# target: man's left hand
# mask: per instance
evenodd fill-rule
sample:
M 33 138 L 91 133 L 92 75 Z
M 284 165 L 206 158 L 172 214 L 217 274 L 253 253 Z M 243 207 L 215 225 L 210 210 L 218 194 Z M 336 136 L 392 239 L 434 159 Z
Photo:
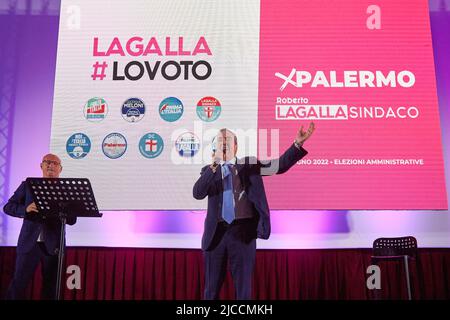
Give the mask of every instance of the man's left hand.
M 311 122 L 307 131 L 304 131 L 303 124 L 301 127 L 298 131 L 295 139 L 297 143 L 298 143 L 301 145 L 311 136 L 315 129 L 315 126 L 313 122 Z

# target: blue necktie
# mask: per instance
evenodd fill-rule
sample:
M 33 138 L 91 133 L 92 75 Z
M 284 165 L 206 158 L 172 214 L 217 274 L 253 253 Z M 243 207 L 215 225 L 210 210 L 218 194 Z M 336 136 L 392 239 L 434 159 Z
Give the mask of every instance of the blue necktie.
M 231 164 L 225 164 L 222 166 L 223 174 L 223 195 L 222 214 L 222 218 L 230 225 L 235 218 L 235 211 L 233 201 L 234 194 L 233 193 L 233 187 L 231 169 Z

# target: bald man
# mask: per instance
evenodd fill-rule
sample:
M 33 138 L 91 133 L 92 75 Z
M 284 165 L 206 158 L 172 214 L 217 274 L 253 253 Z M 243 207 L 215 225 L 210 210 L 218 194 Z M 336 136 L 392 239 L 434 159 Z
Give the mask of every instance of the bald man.
M 37 205 L 33 202 L 32 195 L 25 181 L 24 180 L 6 204 L 3 209 L 6 214 L 23 219 L 23 222 L 18 241 L 16 252 L 16 262 L 14 276 L 6 295 L 6 299 L 16 300 L 24 298 L 24 292 L 31 280 L 40 261 L 42 261 L 42 298 L 47 300 L 56 298 L 56 288 L 58 257 L 61 224 L 59 219 L 43 219 L 38 213 Z M 43 178 L 58 178 L 62 170 L 61 161 L 59 157 L 53 154 L 48 154 L 44 156 L 40 165 Z M 68 218 L 66 222 L 70 225 L 75 224 L 77 218 Z

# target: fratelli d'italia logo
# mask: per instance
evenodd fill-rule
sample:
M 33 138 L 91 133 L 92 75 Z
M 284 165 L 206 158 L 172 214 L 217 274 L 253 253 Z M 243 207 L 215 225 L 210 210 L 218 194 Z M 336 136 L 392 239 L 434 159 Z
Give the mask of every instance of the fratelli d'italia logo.
M 196 109 L 197 114 L 200 119 L 206 122 L 210 122 L 214 121 L 220 116 L 221 112 L 221 106 L 220 102 L 216 98 L 209 96 L 205 97 L 198 101 Z
M 112 133 L 107 135 L 104 139 L 102 143 L 102 148 L 103 152 L 108 158 L 115 159 L 119 158 L 126 152 L 127 148 L 127 142 L 125 138 L 122 134 L 118 133 Z
M 84 107 L 84 115 L 86 119 L 92 122 L 99 122 L 103 120 L 106 116 L 108 112 L 108 106 L 106 102 L 103 98 L 95 97 L 96 98 L 92 98 L 87 101 Z
M 122 115 L 122 116 L 126 121 L 131 122 L 137 122 L 141 120 L 144 116 L 146 110 L 144 102 L 141 99 L 137 98 L 129 98 L 123 103 L 121 111 Z
M 194 134 L 190 132 L 186 132 L 182 134 L 176 139 L 175 145 L 176 149 L 180 156 L 187 157 L 192 157 L 199 151 L 200 147 L 200 141 L 198 137 Z
M 142 155 L 147 158 L 155 158 L 159 156 L 162 152 L 164 147 L 164 143 L 162 137 L 155 133 L 148 133 L 141 137 L 141 138 L 139 142 L 139 149 Z
M 184 109 L 182 102 L 177 98 L 175 97 L 170 97 L 166 98 L 160 103 L 159 108 L 159 113 L 162 119 L 169 122 L 173 122 L 177 120 L 182 116 Z
M 69 138 L 66 143 L 66 150 L 69 156 L 74 159 L 79 159 L 83 158 L 90 152 L 91 146 L 91 142 L 88 136 L 82 133 L 76 133 L 69 137 Z

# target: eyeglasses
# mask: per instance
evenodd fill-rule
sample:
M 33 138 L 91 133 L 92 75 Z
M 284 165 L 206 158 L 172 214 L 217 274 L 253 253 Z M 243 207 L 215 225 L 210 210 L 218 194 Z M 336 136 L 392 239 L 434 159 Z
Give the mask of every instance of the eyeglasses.
M 43 160 L 42 163 L 47 165 L 48 166 L 52 165 L 53 164 L 55 166 L 59 166 L 60 164 L 61 163 L 57 161 L 47 160 Z

